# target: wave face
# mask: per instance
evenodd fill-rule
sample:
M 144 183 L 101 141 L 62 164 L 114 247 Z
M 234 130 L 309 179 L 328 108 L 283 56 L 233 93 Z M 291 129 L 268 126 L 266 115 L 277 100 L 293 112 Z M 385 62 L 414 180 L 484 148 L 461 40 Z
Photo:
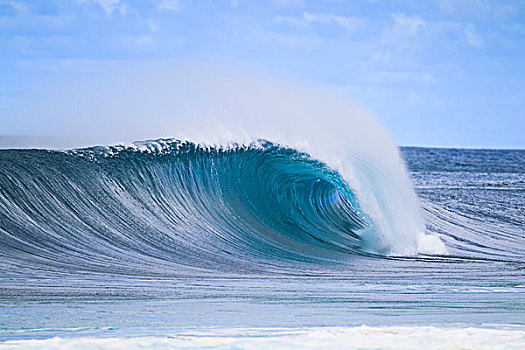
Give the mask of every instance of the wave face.
M 406 148 L 403 152 L 418 194 L 421 199 L 428 232 L 439 235 L 446 243 L 450 258 L 455 257 L 461 259 L 475 259 L 510 262 L 521 265 L 525 258 L 523 247 L 525 243 L 524 227 L 525 187 L 525 150 L 481 150 Z
M 381 236 L 374 221 L 362 208 L 359 197 L 341 174 L 305 153 L 262 140 L 245 145 L 235 144 L 223 147 L 214 147 L 176 140 L 156 140 L 136 143 L 130 146 L 95 147 L 68 151 L 32 150 L 8 150 L 0 152 L 0 250 L 4 258 L 0 268 L 10 275 L 72 273 L 97 273 L 121 275 L 154 276 L 222 272 L 239 273 L 270 272 L 289 273 L 291 269 L 315 265 L 332 268 L 336 265 L 352 263 L 355 256 L 394 257 L 377 242 Z M 449 255 L 418 255 L 427 259 L 465 258 L 507 260 L 520 259 L 523 239 L 514 225 L 490 225 L 464 215 L 462 207 L 451 213 L 446 207 L 424 202 L 423 207 L 427 221 L 426 250 L 431 251 L 444 240 L 451 251 Z M 425 177 L 429 169 L 421 169 L 412 161 L 414 178 L 419 192 L 425 195 L 419 176 Z M 435 198 L 444 193 L 442 187 L 430 196 Z
M 133 146 L 96 147 L 65 152 L 42 150 L 10 150 L 1 152 L 0 233 L 5 267 L 11 265 L 26 269 L 71 272 L 89 271 L 122 274 L 148 273 L 159 274 L 184 269 L 241 271 L 300 262 L 311 263 L 341 262 L 355 254 L 367 254 L 361 233 L 371 228 L 370 220 L 362 211 L 355 195 L 339 174 L 306 154 L 263 141 L 245 145 L 233 145 L 225 148 L 203 147 L 190 142 L 160 140 L 155 142 L 138 143 Z

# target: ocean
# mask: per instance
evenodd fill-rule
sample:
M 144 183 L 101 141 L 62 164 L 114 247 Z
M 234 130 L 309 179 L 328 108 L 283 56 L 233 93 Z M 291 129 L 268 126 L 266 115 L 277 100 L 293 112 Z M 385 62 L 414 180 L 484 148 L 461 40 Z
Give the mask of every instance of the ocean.
M 525 151 L 401 147 L 400 172 L 407 167 L 407 182 L 387 181 L 397 176 L 360 158 L 344 171 L 304 151 L 263 140 L 243 144 L 203 145 L 186 141 L 161 139 L 124 145 L 65 150 L 0 149 L 0 349 L 62 348 L 158 349 L 177 348 L 235 349 L 266 348 L 453 349 L 525 349 Z

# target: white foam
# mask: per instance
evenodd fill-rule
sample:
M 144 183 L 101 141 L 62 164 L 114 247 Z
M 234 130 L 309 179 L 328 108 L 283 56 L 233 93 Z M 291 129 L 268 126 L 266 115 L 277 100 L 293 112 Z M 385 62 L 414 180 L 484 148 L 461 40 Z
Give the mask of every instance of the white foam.
M 421 233 L 418 240 L 418 249 L 417 247 L 418 252 L 422 254 L 437 255 L 444 255 L 448 254 L 448 250 L 443 242 L 438 236 Z
M 110 349 L 114 350 L 151 349 L 171 349 L 175 348 L 192 349 L 359 349 L 402 349 L 406 350 L 417 349 L 433 350 L 450 349 L 505 349 L 509 350 L 525 348 L 525 326 L 473 327 L 411 327 L 407 326 L 381 327 L 360 326 L 358 327 L 332 327 L 297 329 L 247 329 L 213 330 L 154 337 L 123 337 L 97 338 L 93 337 L 71 338 L 55 338 L 43 340 L 19 340 L 0 343 L 0 349 Z

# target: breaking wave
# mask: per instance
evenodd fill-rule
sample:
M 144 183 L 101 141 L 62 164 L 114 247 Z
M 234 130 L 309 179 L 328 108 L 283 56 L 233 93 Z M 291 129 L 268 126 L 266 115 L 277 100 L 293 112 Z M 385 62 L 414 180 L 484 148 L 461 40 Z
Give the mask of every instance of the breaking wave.
M 304 263 L 327 264 L 344 262 L 356 255 L 377 256 L 397 255 L 394 246 L 381 236 L 381 228 L 361 206 L 361 200 L 349 182 L 337 171 L 306 153 L 262 140 L 245 144 L 231 144 L 227 146 L 206 146 L 180 140 L 158 140 L 135 143 L 129 146 L 101 146 L 68 151 L 34 150 L 6 150 L 0 152 L 0 237 L 2 244 L 3 268 L 14 273 L 18 271 L 65 273 L 97 272 L 119 274 L 157 274 L 220 270 L 236 272 L 250 270 L 280 268 Z M 443 253 L 444 245 L 436 237 L 425 235 L 434 239 L 436 253 Z

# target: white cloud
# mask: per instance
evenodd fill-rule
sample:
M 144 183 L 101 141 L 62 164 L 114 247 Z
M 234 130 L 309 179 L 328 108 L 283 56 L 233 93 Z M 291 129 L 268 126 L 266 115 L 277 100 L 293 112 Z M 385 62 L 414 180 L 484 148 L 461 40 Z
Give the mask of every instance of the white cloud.
M 431 73 L 427 72 L 399 72 L 384 71 L 380 72 L 376 72 L 369 77 L 369 82 L 382 84 L 383 83 L 412 83 L 425 85 L 438 83 L 438 81 Z
M 239 1 L 237 0 L 231 0 L 230 2 L 230 6 L 235 9 L 236 8 L 238 7 Z
M 304 12 L 303 16 L 308 23 L 332 24 L 336 24 L 347 29 L 353 29 L 354 25 L 351 18 L 347 17 L 332 15 L 328 14 L 312 14 Z
M 148 18 L 146 22 L 151 33 L 156 33 L 159 31 L 160 27 L 159 22 L 151 18 Z
M 413 106 L 418 104 L 422 101 L 422 97 L 420 94 L 414 93 L 410 93 L 407 98 L 407 102 L 408 104 Z
M 23 33 L 33 32 L 33 33 L 42 31 L 46 33 L 53 33 L 55 34 L 70 29 L 74 21 L 73 17 L 66 13 L 50 14 L 41 14 L 33 10 L 32 4 L 15 1 L 4 1 L 0 0 L 0 5 L 6 5 L 11 7 L 17 14 L 13 16 L 0 16 L 0 32 L 7 34 L 6 39 L 9 40 L 11 36 Z M 42 42 L 50 38 L 46 36 L 42 36 L 36 41 Z
M 18 1 L 1 0 L 0 3 L 0 4 L 4 4 L 9 6 L 15 10 L 18 14 L 31 12 L 30 11 L 30 5 L 24 2 Z
M 418 45 L 418 35 L 421 27 L 426 26 L 426 22 L 419 16 L 410 16 L 400 13 L 392 14 L 392 21 L 385 26 L 381 31 L 379 39 L 380 48 L 384 51 L 388 48 L 398 52 L 401 51 L 413 51 Z
M 385 50 L 378 52 L 374 53 L 372 57 L 372 61 L 385 63 L 389 63 L 391 59 L 391 53 L 386 50 Z
M 395 23 L 396 28 L 401 30 L 407 34 L 411 36 L 415 36 L 418 32 L 419 28 L 425 25 L 425 21 L 421 17 L 417 16 L 407 16 L 401 13 L 397 13 L 392 15 Z
M 99 4 L 106 13 L 107 15 L 111 15 L 115 9 L 119 8 L 121 15 L 125 15 L 126 13 L 126 8 L 125 4 L 121 4 L 121 6 L 119 6 L 120 0 L 79 0 L 81 3 L 94 2 Z
M 302 0 L 272 0 L 271 2 L 274 6 L 283 8 L 286 7 L 295 7 L 302 6 L 303 4 Z
M 137 36 L 126 36 L 122 37 L 122 41 L 125 45 L 133 47 L 139 49 L 143 49 L 147 48 L 152 44 L 154 40 L 152 36 L 146 35 L 139 35 Z
M 362 20 L 350 17 L 341 16 L 330 14 L 314 14 L 307 12 L 303 12 L 302 16 L 276 16 L 275 19 L 276 22 L 284 23 L 289 25 L 301 27 L 308 27 L 312 25 L 318 24 L 325 25 L 336 25 L 351 31 L 354 31 L 359 28 L 362 24 Z
M 482 38 L 477 34 L 474 27 L 472 26 L 466 26 L 468 27 L 464 30 L 465 38 L 467 42 L 470 46 L 478 48 L 482 47 L 484 43 Z
M 127 12 L 127 7 L 125 3 L 122 3 L 119 8 L 119 12 L 121 16 L 126 16 Z
M 453 12 L 455 9 L 455 7 L 453 3 L 449 0 L 439 0 L 438 2 L 438 6 L 440 10 L 447 12 Z
M 163 11 L 180 11 L 182 7 L 182 5 L 180 0 L 160 0 L 157 4 L 157 9 Z

